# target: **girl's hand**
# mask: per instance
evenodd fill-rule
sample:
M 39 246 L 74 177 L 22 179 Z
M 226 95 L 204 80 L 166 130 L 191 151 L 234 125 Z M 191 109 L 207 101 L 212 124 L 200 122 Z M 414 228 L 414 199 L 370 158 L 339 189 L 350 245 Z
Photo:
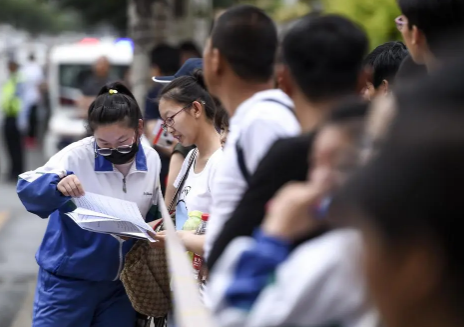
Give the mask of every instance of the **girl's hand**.
M 165 248 L 165 243 L 166 235 L 165 231 L 161 231 L 157 233 L 153 232 L 148 232 L 151 237 L 157 241 L 158 242 L 150 242 L 150 247 L 155 248 Z
M 149 226 L 153 229 L 157 228 L 159 225 L 159 224 L 162 220 L 162 218 L 158 219 L 148 223 Z
M 70 175 L 65 177 L 58 183 L 57 187 L 58 191 L 62 193 L 65 196 L 76 197 L 80 197 L 85 195 L 84 189 L 83 188 L 77 176 L 73 175 Z
M 181 241 L 184 245 L 185 247 L 189 242 L 189 241 L 194 234 L 195 236 L 195 231 L 188 231 L 180 230 L 176 232 Z

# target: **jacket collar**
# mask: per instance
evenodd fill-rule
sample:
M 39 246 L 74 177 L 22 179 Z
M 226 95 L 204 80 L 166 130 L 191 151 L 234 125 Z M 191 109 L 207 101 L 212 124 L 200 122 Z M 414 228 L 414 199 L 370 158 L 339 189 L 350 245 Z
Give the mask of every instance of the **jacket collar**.
M 147 166 L 147 161 L 146 156 L 144 152 L 142 142 L 139 143 L 139 148 L 136 154 L 135 159 L 135 167 L 137 171 L 148 171 Z M 110 161 L 107 160 L 102 156 L 95 153 L 95 171 L 98 172 L 110 172 L 114 170 L 113 165 Z M 97 145 L 94 145 L 94 149 L 95 147 Z

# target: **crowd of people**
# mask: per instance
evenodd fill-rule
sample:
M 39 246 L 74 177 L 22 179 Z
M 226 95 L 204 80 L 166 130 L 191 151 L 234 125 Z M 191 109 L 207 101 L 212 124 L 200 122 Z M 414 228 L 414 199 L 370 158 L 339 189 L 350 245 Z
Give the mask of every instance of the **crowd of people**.
M 394 21 L 404 39 L 370 48 L 365 31 L 347 18 L 332 14 L 311 14 L 300 19 L 279 38 L 274 22 L 265 12 L 251 5 L 234 6 L 217 17 L 201 58 L 188 58 L 179 68 L 180 52 L 163 44 L 151 54 L 156 84 L 148 96 L 145 116 L 128 88 L 118 81 L 105 85 L 88 108 L 88 124 L 90 136 L 65 148 L 39 169 L 21 174 L 16 191 L 27 210 L 50 221 L 36 258 L 40 267 L 33 316 L 33 327 L 140 326 L 149 322 L 137 314 L 119 277 L 134 244 L 141 241 L 81 230 L 65 213 L 73 209 L 71 199 L 91 192 L 135 202 L 156 233 L 151 234 L 157 242 L 150 243 L 155 257 L 167 246 L 158 208 L 161 202 L 172 212 L 179 239 L 187 250 L 201 256 L 208 271 L 205 285 L 199 287 L 205 306 L 211 311 L 216 326 L 265 327 L 274 326 L 417 327 L 462 326 L 464 318 L 461 308 L 464 260 L 458 231 L 464 208 L 461 195 L 464 137 L 462 114 L 464 0 L 397 0 L 402 15 Z M 157 122 L 175 138 L 173 144 L 163 148 L 142 142 L 142 136 L 151 136 Z M 191 225 L 203 215 L 209 216 L 205 235 L 199 235 Z M 171 313 L 157 317 L 156 324 L 176 326 Z M 157 195 L 162 187 L 164 200 Z

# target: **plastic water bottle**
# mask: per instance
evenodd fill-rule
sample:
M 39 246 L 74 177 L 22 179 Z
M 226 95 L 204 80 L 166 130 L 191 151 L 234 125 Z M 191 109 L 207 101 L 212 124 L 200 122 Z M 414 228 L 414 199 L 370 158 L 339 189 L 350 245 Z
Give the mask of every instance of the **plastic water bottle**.
M 203 258 L 199 255 L 194 253 L 192 259 L 194 271 L 194 275 L 195 279 L 196 280 L 200 283 L 202 282 L 202 278 L 200 278 L 200 273 L 202 269 L 203 263 Z M 201 220 L 202 220 L 200 225 L 196 231 L 195 235 L 201 235 L 205 234 L 206 230 L 206 227 L 209 216 L 209 214 L 202 214 Z

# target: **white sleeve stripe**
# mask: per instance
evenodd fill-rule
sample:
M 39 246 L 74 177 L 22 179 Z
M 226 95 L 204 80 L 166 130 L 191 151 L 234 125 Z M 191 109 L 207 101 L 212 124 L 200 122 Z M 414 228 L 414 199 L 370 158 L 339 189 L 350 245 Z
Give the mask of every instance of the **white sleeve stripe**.
M 35 171 L 29 171 L 19 175 L 19 178 L 28 182 L 31 183 L 33 182 L 42 176 L 46 174 L 57 174 L 60 179 L 66 176 L 67 175 L 67 171 L 66 170 L 58 169 L 53 169 L 41 168 Z

